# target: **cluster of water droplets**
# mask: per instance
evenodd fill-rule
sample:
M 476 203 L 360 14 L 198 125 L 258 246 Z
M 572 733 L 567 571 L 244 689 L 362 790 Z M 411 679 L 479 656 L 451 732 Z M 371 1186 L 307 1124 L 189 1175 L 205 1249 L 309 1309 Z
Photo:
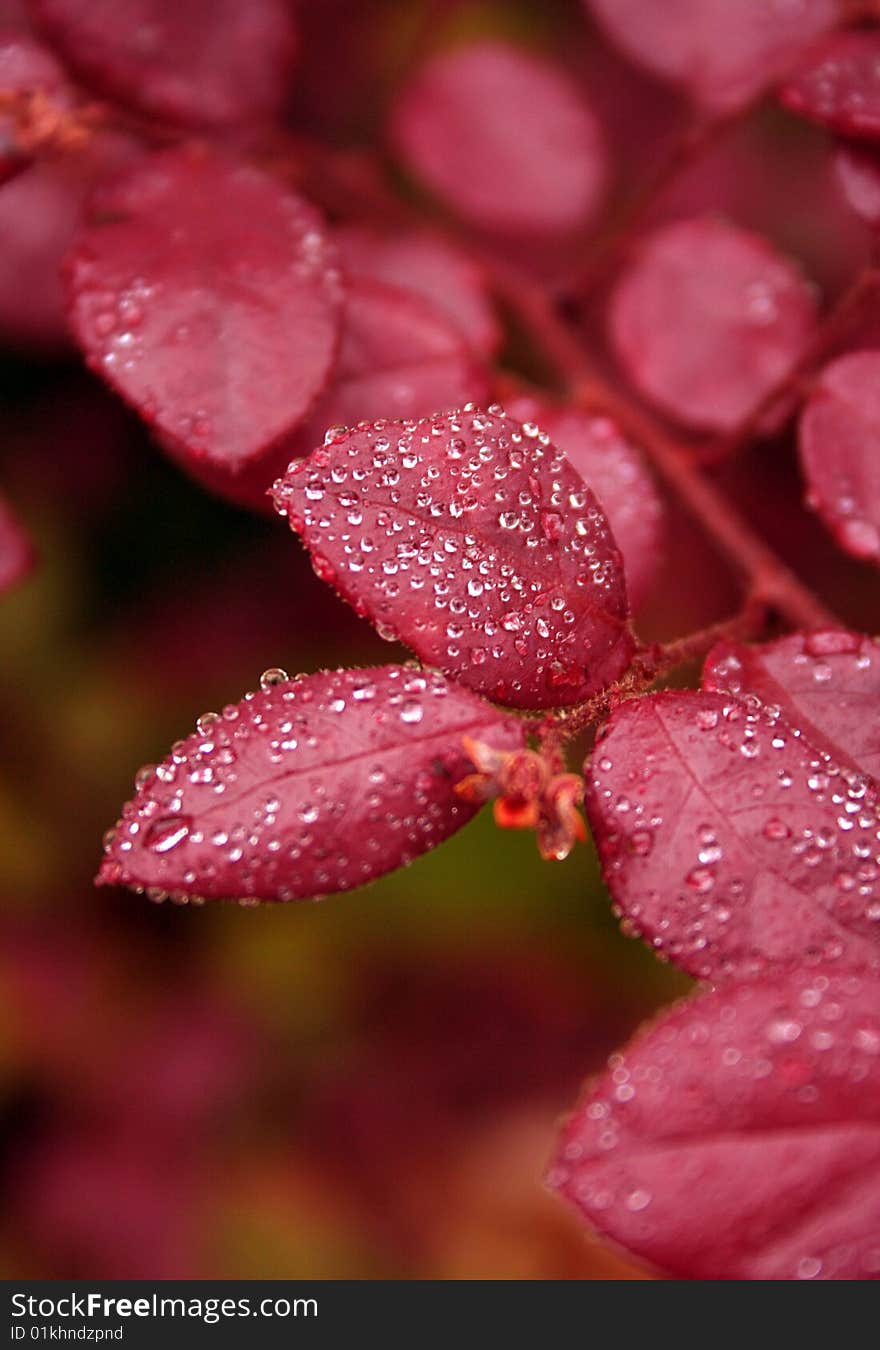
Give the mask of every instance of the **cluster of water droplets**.
M 811 745 L 774 705 L 762 704 L 756 697 L 686 692 L 653 696 L 625 706 L 612 721 L 589 766 L 588 795 L 590 813 L 610 888 L 629 932 L 641 934 L 688 971 L 702 978 L 755 974 L 772 963 L 841 960 L 880 967 L 880 817 L 875 786 L 866 775 Z
M 865 1221 L 877 1180 L 864 1155 L 876 1155 L 876 1124 L 880 1110 L 880 1013 L 874 980 L 850 973 L 802 969 L 775 982 L 744 984 L 680 1004 L 635 1039 L 626 1053 L 611 1055 L 606 1073 L 580 1105 L 566 1127 L 548 1179 L 604 1231 L 667 1270 L 687 1276 L 794 1278 L 863 1277 L 880 1275 L 880 1242 Z M 761 1215 L 754 1215 L 747 1170 L 755 1161 L 752 1139 L 765 1130 L 768 1138 L 789 1138 L 788 1173 L 781 1169 L 778 1198 L 764 1192 Z M 702 1241 L 703 1225 L 691 1219 L 695 1207 L 701 1216 L 726 1216 L 712 1243 Z M 831 1183 L 843 1172 L 853 1183 L 849 1211 L 839 1208 L 840 1191 Z M 812 1221 L 826 1202 L 835 1214 L 830 1225 Z M 795 1165 L 801 1186 L 790 1184 Z
M 101 881 L 145 888 L 153 899 L 241 898 L 242 902 L 314 897 L 355 886 L 408 862 L 449 835 L 472 815 L 474 808 L 458 799 L 453 786 L 472 768 L 461 741 L 468 734 L 512 750 L 522 744 L 522 726 L 436 674 L 409 667 L 393 666 L 290 678 L 277 667 L 263 673 L 260 689 L 218 712 L 200 716 L 195 734 L 175 744 L 167 760 L 138 772 L 135 796 L 106 840 Z
M 66 270 L 73 297 L 73 324 L 90 364 L 136 406 L 140 415 L 178 449 L 223 464 L 244 462 L 301 419 L 326 380 L 335 351 L 341 317 L 342 287 L 335 253 L 312 206 L 258 170 L 192 147 L 155 154 L 104 189 L 93 226 L 84 231 Z M 219 199 L 236 203 L 234 212 L 216 210 Z M 260 390 L 245 406 L 240 391 Z M 266 325 L 272 325 L 273 344 L 265 342 Z
M 845 133 L 863 135 L 880 133 L 880 39 L 875 31 L 855 31 L 836 34 L 814 63 L 794 78 L 784 91 L 784 100 L 789 107 Z
M 628 666 L 633 644 L 625 622 L 628 607 L 618 551 L 598 502 L 547 436 L 532 424 L 519 425 L 496 406 L 483 413 L 468 405 L 463 411 L 412 422 L 382 422 L 328 432 L 325 445 L 275 484 L 275 505 L 307 543 L 318 575 L 333 585 L 387 637 L 404 639 L 422 658 L 479 691 L 514 705 L 542 707 L 577 702 L 609 683 Z

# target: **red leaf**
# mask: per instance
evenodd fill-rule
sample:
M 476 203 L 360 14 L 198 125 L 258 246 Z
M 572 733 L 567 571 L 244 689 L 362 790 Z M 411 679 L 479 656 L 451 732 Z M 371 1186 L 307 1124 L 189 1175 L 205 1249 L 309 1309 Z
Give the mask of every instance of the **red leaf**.
M 0 40 L 0 97 L 21 96 L 19 101 L 11 107 L 0 107 L 0 185 L 12 177 L 30 162 L 28 134 L 37 131 L 41 118 L 44 123 L 68 105 L 70 100 L 63 71 L 47 49 L 27 35 L 1 35 Z
M 795 703 L 764 705 L 715 692 L 676 691 L 656 694 L 624 704 L 613 714 L 588 766 L 587 808 L 609 886 L 632 931 L 640 932 L 690 974 L 716 982 L 759 974 L 768 966 L 832 960 L 880 968 L 880 879 L 877 796 L 864 776 L 836 763 L 808 739 L 810 729 L 787 721 L 801 712 Z
M 290 5 L 278 0 L 183 0 L 30 0 L 41 27 L 69 65 L 98 92 L 152 116 L 185 125 L 233 125 L 271 116 L 282 105 L 295 38 Z
M 761 646 L 721 642 L 710 655 L 703 676 L 704 688 L 745 696 L 754 695 L 764 704 L 779 706 L 787 720 L 812 747 L 831 757 L 839 767 L 867 775 L 880 784 L 880 643 L 862 634 L 830 630 L 804 634 L 794 634 Z
M 873 229 L 880 229 L 880 158 L 875 148 L 843 143 L 836 147 L 833 158 L 834 172 L 847 203 L 854 213 Z
M 275 503 L 308 546 L 316 571 L 386 635 L 407 642 L 426 663 L 436 666 L 471 688 L 509 706 L 535 708 L 575 703 L 606 687 L 626 670 L 633 652 L 620 554 L 595 498 L 561 454 L 534 429 L 527 431 L 497 408 L 486 414 L 469 409 L 417 422 L 378 422 L 333 436 L 306 461 L 294 464 L 275 488 Z
M 440 408 L 461 407 L 464 403 L 485 397 L 488 392 L 488 377 L 484 364 L 472 355 L 460 334 L 438 310 L 421 299 L 398 288 L 367 281 L 353 282 L 347 306 L 342 344 L 333 382 L 297 439 L 305 453 L 320 445 L 328 428 L 384 418 L 424 416 Z
M 323 388 L 331 369 L 339 334 L 341 293 L 333 256 L 314 208 L 261 172 L 203 149 L 183 148 L 152 155 L 104 186 L 92 201 L 92 224 L 82 232 L 67 264 L 72 326 L 89 363 L 159 431 L 187 468 L 206 468 L 231 478 L 300 422 Z
M 880 32 L 859 30 L 835 33 L 827 38 L 780 91 L 780 99 L 789 109 L 844 135 L 877 140 L 880 136 Z
M 169 892 L 177 899 L 228 898 L 286 901 L 354 888 L 407 863 L 444 840 L 470 819 L 476 809 L 456 796 L 453 785 L 471 768 L 461 738 L 472 735 L 509 749 L 523 744 L 524 725 L 435 674 L 397 665 L 371 669 L 328 672 L 290 680 L 280 672 L 266 672 L 261 691 L 215 715 L 200 717 L 196 734 L 179 743 L 156 770 L 141 770 L 135 798 L 126 805 L 101 867 L 98 882 Z
M 442 52 L 422 67 L 403 90 L 394 111 L 390 131 L 395 148 L 407 168 L 444 202 L 478 227 L 508 233 L 560 232 L 580 227 L 595 214 L 605 187 L 606 165 L 600 127 L 583 97 L 561 69 L 512 45 L 488 40 Z
M 730 112 L 750 101 L 788 69 L 801 48 L 842 18 L 842 7 L 837 0 L 800 0 L 794 5 L 787 0 L 758 3 L 751 0 L 647 0 L 586 0 L 589 8 L 616 45 L 632 59 L 664 79 L 683 86 L 695 100 L 714 112 Z
M 866 1279 L 880 1276 L 880 1019 L 877 983 L 842 972 L 799 970 L 776 982 L 746 984 L 682 1002 L 642 1031 L 623 1054 L 612 1055 L 607 1073 L 591 1086 L 564 1128 L 548 1181 L 602 1232 L 655 1267 L 680 1279 Z
M 307 455 L 323 442 L 328 429 L 391 416 L 419 418 L 441 408 L 460 407 L 469 401 L 484 402 L 488 393 L 488 372 L 446 317 L 423 300 L 396 287 L 368 281 L 352 281 L 345 309 L 340 350 L 330 387 L 300 429 L 234 479 L 200 464 L 196 471 L 201 481 L 240 504 L 261 511 L 271 510 L 267 493 L 292 460 Z
M 419 231 L 383 236 L 359 225 L 336 229 L 334 239 L 343 268 L 351 277 L 386 283 L 415 293 L 432 304 L 450 319 L 476 352 L 488 357 L 495 353 L 501 341 L 501 331 L 490 302 L 486 277 L 478 265 L 440 236 Z
M 0 497 L 0 597 L 12 589 L 27 576 L 33 567 L 34 555 L 30 540 L 6 503 Z
M 814 292 L 796 268 L 761 237 L 707 215 L 662 227 L 649 236 L 613 294 L 609 318 L 611 335 L 619 360 L 638 389 L 667 413 L 687 425 L 710 431 L 732 431 L 793 367 L 810 337 L 817 317 Z
M 880 380 L 880 351 L 865 351 L 848 354 L 832 362 L 823 371 L 802 412 L 799 431 L 800 456 L 809 491 L 808 502 L 818 512 L 843 549 L 856 557 L 880 564 Z
M 573 407 L 554 406 L 532 397 L 522 397 L 506 403 L 508 414 L 520 422 L 538 423 L 564 453 L 579 475 L 597 496 L 623 555 L 628 593 L 632 607 L 636 608 L 649 590 L 660 568 L 663 528 L 663 506 L 655 485 L 639 450 L 627 441 L 610 418 L 590 414 Z

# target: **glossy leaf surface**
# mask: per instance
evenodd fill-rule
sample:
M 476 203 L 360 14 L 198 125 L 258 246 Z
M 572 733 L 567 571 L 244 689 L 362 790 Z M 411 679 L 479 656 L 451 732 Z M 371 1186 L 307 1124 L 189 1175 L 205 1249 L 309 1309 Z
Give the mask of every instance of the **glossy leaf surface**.
M 281 672 L 266 672 L 262 689 L 222 712 L 201 717 L 195 734 L 178 743 L 159 767 L 140 771 L 135 798 L 126 805 L 101 867 L 99 882 L 144 888 L 183 899 L 231 898 L 285 901 L 350 889 L 403 865 L 437 845 L 470 819 L 476 809 L 455 794 L 454 785 L 470 768 L 461 738 L 474 735 L 507 750 L 523 744 L 523 724 L 435 674 L 398 666 L 321 673 L 290 680 Z
M 776 982 L 757 982 L 687 1000 L 661 1016 L 609 1062 L 608 1070 L 588 1091 L 564 1129 L 548 1179 L 598 1229 L 661 1271 L 682 1279 L 876 1279 L 880 1274 L 880 1010 L 875 981 L 841 972 L 800 970 Z
M 98 191 L 91 205 L 91 224 L 82 231 L 67 263 L 71 323 L 87 360 L 177 451 L 185 466 L 207 465 L 232 477 L 299 423 L 323 389 L 331 372 L 339 336 L 342 293 L 333 253 L 312 205 L 257 170 L 207 150 L 182 148 L 150 155 Z
M 627 600 L 620 554 L 596 499 L 555 446 L 535 428 L 525 429 L 498 409 L 488 413 L 467 409 L 420 421 L 365 424 L 331 438 L 307 460 L 294 464 L 275 488 L 276 505 L 308 546 L 316 571 L 386 635 L 405 641 L 425 661 L 498 702 L 525 708 L 558 706 L 584 700 L 623 674 L 635 649 L 627 621 Z

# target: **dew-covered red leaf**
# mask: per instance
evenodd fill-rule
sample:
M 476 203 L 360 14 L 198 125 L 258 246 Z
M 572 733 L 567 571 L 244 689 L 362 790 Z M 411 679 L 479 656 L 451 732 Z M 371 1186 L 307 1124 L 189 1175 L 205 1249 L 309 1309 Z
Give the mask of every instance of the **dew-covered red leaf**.
M 509 706 L 537 708 L 577 703 L 605 687 L 625 672 L 633 653 L 621 556 L 597 500 L 564 457 L 536 428 L 524 428 L 499 409 L 483 412 L 470 409 L 418 421 L 367 423 L 331 438 L 307 460 L 292 465 L 275 490 L 275 504 L 308 546 L 315 569 L 385 636 L 403 640 L 424 660 L 480 693 Z
M 852 30 L 832 34 L 813 51 L 791 80 L 780 90 L 780 100 L 791 110 L 846 136 L 880 140 L 880 32 L 873 30 Z
M 691 974 L 717 982 L 754 975 L 769 967 L 835 960 L 880 970 L 880 817 L 875 791 L 864 775 L 837 764 L 786 719 L 779 707 L 716 692 L 674 691 L 627 702 L 614 713 L 589 762 L 586 805 L 609 888 L 628 925 Z
M 439 235 L 421 231 L 383 235 L 362 226 L 347 226 L 336 230 L 333 237 L 342 267 L 352 277 L 385 283 L 414 292 L 432 304 L 454 323 L 475 351 L 489 357 L 495 353 L 501 341 L 501 329 L 492 307 L 486 278 L 479 265 Z
M 876 1279 L 880 1274 L 880 1009 L 874 980 L 830 969 L 800 970 L 774 980 L 746 983 L 682 1002 L 642 1030 L 587 1091 L 563 1129 L 548 1177 L 549 1184 L 578 1208 L 591 1225 L 658 1270 L 682 1279 Z
M 26 34 L 5 34 L 0 31 L 0 185 L 29 164 L 32 139 L 36 139 L 42 126 L 46 135 L 58 115 L 71 102 L 64 72 L 48 49 Z
M 844 142 L 836 146 L 833 157 L 833 171 L 844 197 L 851 210 L 873 229 L 880 229 L 880 152 L 873 147 Z
M 202 148 L 181 148 L 149 155 L 97 191 L 91 205 L 91 224 L 82 231 L 66 265 L 72 327 L 87 360 L 177 452 L 185 467 L 207 467 L 232 477 L 301 421 L 326 384 L 335 356 L 340 326 L 341 290 L 334 255 L 313 207 L 260 171 Z
M 356 887 L 409 862 L 441 842 L 471 818 L 476 808 L 456 795 L 454 786 L 471 768 L 461 740 L 468 735 L 509 750 L 524 744 L 524 725 L 435 673 L 397 666 L 321 673 L 290 680 L 280 670 L 265 673 L 261 690 L 222 711 L 200 717 L 196 733 L 176 745 L 167 760 L 138 774 L 137 791 L 107 843 L 98 883 L 127 885 L 180 899 L 212 898 L 281 901 L 312 897 Z
M 668 415 L 693 428 L 719 432 L 732 431 L 794 366 L 812 335 L 816 319 L 815 293 L 796 267 L 762 237 L 707 215 L 677 222 L 654 231 L 646 240 L 614 291 L 609 312 L 610 333 L 617 356 L 633 384 Z
M 537 424 L 563 452 L 583 480 L 597 496 L 623 556 L 630 604 L 635 608 L 648 592 L 658 572 L 661 562 L 664 527 L 662 501 L 640 451 L 625 438 L 611 418 L 591 414 L 574 407 L 557 406 L 529 395 L 506 401 L 506 411 L 517 421 Z
M 295 40 L 291 5 L 282 0 L 148 0 L 30 0 L 38 24 L 69 66 L 93 89 L 151 116 L 188 126 L 231 126 L 270 117 L 282 106 Z
M 34 556 L 30 539 L 1 495 L 0 497 L 0 597 L 12 589 L 27 576 L 33 565 Z
M 329 388 L 297 431 L 233 480 L 210 465 L 197 465 L 196 472 L 201 481 L 242 505 L 263 511 L 272 510 L 268 491 L 294 458 L 306 456 L 323 443 L 328 429 L 389 417 L 421 417 L 441 409 L 458 408 L 471 401 L 485 403 L 489 390 L 489 373 L 482 359 L 475 355 L 457 328 L 436 308 L 411 292 L 373 281 L 353 280 L 349 285 L 342 327 L 341 345 Z
M 407 169 L 449 207 L 478 227 L 508 234 L 562 232 L 580 227 L 596 213 L 606 182 L 606 161 L 599 124 L 582 94 L 562 69 L 513 45 L 487 40 L 447 50 L 431 58 L 404 87 L 393 111 L 390 133 L 396 151 Z
M 754 695 L 765 705 L 779 707 L 790 724 L 797 727 L 808 744 L 830 756 L 839 767 L 864 774 L 880 785 L 880 643 L 871 637 L 845 630 L 821 630 L 807 634 L 796 633 L 763 645 L 722 642 L 710 653 L 703 675 L 703 688 L 745 696 Z
M 807 485 L 809 505 L 817 511 L 842 548 L 852 556 L 880 564 L 880 351 L 863 351 L 846 355 L 830 363 L 823 371 L 802 411 L 799 428 L 800 457 Z
M 745 104 L 789 70 L 803 47 L 832 26 L 844 13 L 839 0 L 694 0 L 586 0 L 587 6 L 615 44 L 633 60 L 664 79 L 684 87 L 692 98 L 709 110 L 720 113 L 732 111 Z

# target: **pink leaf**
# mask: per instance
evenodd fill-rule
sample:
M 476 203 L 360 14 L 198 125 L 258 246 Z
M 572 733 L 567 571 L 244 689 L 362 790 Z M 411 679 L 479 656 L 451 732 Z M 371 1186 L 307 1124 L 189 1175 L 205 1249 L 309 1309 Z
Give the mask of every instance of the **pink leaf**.
M 780 92 L 781 101 L 790 109 L 843 135 L 875 140 L 880 138 L 880 32 L 859 30 L 834 33 L 821 44 Z
M 478 227 L 510 234 L 560 232 L 580 227 L 595 214 L 605 187 L 606 167 L 601 131 L 589 106 L 563 70 L 516 47 L 489 39 L 438 54 L 419 70 L 400 94 L 389 129 L 395 148 L 406 167 L 451 208 Z
M 343 268 L 351 277 L 381 282 L 411 291 L 433 304 L 450 319 L 476 352 L 488 357 L 495 353 L 501 341 L 501 330 L 491 306 L 486 278 L 479 266 L 439 235 L 418 231 L 383 236 L 359 225 L 336 229 L 334 239 Z
M 42 29 L 65 60 L 91 88 L 147 114 L 183 125 L 233 125 L 272 116 L 283 103 L 288 70 L 295 42 L 291 7 L 283 0 L 171 0 L 30 0 Z
M 759 698 L 762 703 L 780 707 L 786 718 L 812 747 L 831 757 L 837 766 L 880 780 L 880 643 L 866 636 L 842 629 L 791 635 L 764 645 L 721 643 L 710 654 L 703 676 L 703 688 Z
M 880 157 L 873 147 L 842 143 L 836 147 L 833 158 L 834 172 L 849 208 L 873 229 L 880 229 Z
M 527 431 L 497 408 L 486 414 L 469 409 L 415 422 L 378 422 L 333 436 L 306 461 L 293 464 L 275 489 L 275 503 L 309 547 L 315 569 L 386 636 L 402 639 L 427 663 L 438 667 L 472 689 L 513 707 L 536 708 L 575 703 L 606 687 L 626 670 L 633 652 L 621 558 L 597 501 L 559 451 L 533 428 Z
M 152 155 L 104 186 L 93 199 L 91 225 L 83 230 L 67 263 L 72 325 L 89 363 L 153 425 L 187 467 L 208 469 L 231 478 L 299 423 L 322 390 L 330 374 L 339 334 L 341 293 L 333 256 L 314 208 L 259 171 L 204 149 L 183 148 Z
M 663 524 L 663 506 L 656 487 L 639 450 L 627 441 L 610 418 L 590 414 L 574 407 L 555 406 L 530 396 L 507 400 L 506 408 L 510 416 L 521 422 L 537 423 L 563 452 L 578 474 L 597 496 L 623 555 L 628 593 L 632 607 L 636 607 L 649 590 L 661 563 Z
M 647 238 L 614 292 L 609 317 L 611 335 L 619 360 L 639 391 L 680 422 L 706 431 L 732 431 L 793 367 L 812 334 L 816 318 L 815 294 L 798 270 L 761 237 L 707 215 L 666 225 Z
M 386 417 L 416 417 L 486 397 L 489 379 L 484 364 L 471 353 L 461 335 L 440 312 L 423 300 L 396 287 L 368 281 L 353 282 L 346 310 L 341 350 L 332 384 L 297 439 L 307 452 L 321 443 L 328 428 Z
M 16 586 L 31 572 L 34 561 L 33 549 L 29 538 L 1 496 L 0 498 L 0 597 Z
M 786 72 L 801 49 L 842 17 L 842 7 L 838 0 L 800 0 L 796 4 L 775 0 L 662 0 L 586 0 L 588 7 L 616 45 L 631 58 L 660 77 L 684 87 L 697 102 L 716 113 L 730 112 L 745 104 Z
M 880 564 L 880 356 L 880 351 L 865 351 L 848 354 L 832 362 L 823 371 L 801 414 L 799 434 L 800 457 L 809 492 L 808 503 L 818 512 L 843 549 L 857 558 Z
M 475 809 L 455 795 L 454 786 L 471 768 L 461 738 L 472 735 L 511 750 L 524 742 L 523 724 L 435 674 L 396 665 L 371 669 L 328 672 L 290 680 L 281 672 L 266 672 L 261 691 L 199 721 L 196 733 L 178 744 L 158 768 L 140 771 L 136 792 L 108 844 L 98 879 L 101 884 L 123 884 L 185 899 L 210 898 L 287 901 L 351 889 L 405 864 L 443 841 L 471 818 Z
M 441 408 L 460 407 L 469 401 L 484 402 L 488 393 L 488 372 L 447 318 L 424 300 L 396 287 L 364 280 L 351 282 L 345 309 L 340 350 L 330 386 L 300 429 L 234 479 L 204 463 L 194 469 L 201 481 L 239 504 L 263 511 L 271 510 L 267 493 L 292 460 L 306 455 L 323 443 L 327 429 L 390 416 L 419 418 Z
M 624 704 L 613 715 L 589 762 L 586 805 L 609 887 L 632 932 L 640 932 L 690 974 L 716 982 L 759 974 L 768 966 L 833 960 L 880 969 L 880 879 L 877 794 L 864 776 L 838 764 L 808 740 L 809 730 L 786 720 L 801 713 L 795 703 L 767 704 L 714 692 L 675 691 L 655 694 Z
M 624 1053 L 611 1056 L 608 1071 L 587 1091 L 563 1131 L 548 1180 L 595 1227 L 656 1268 L 680 1279 L 868 1279 L 880 1276 L 880 1008 L 876 982 L 837 971 L 798 971 L 776 981 L 745 984 L 682 1002 L 639 1033 Z

